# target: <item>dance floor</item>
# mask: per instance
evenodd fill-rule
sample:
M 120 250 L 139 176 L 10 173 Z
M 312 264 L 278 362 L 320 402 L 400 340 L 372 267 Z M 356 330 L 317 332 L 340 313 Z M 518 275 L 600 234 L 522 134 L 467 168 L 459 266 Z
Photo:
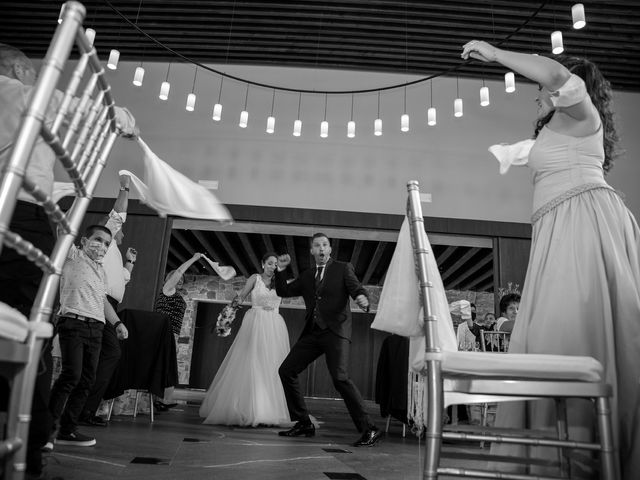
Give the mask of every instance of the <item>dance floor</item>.
M 164 479 L 235 479 L 296 480 L 347 479 L 388 480 L 419 479 L 423 451 L 417 437 L 408 432 L 406 438 L 402 438 L 402 424 L 392 419 L 389 431 L 376 446 L 369 448 L 354 448 L 350 444 L 358 438 L 342 400 L 308 399 L 309 407 L 319 426 L 315 437 L 284 438 L 277 435 L 278 428 L 238 428 L 222 426 L 202 425 L 198 415 L 199 401 L 204 393 L 185 390 L 176 390 L 176 397 L 184 399 L 177 408 L 157 415 L 152 425 L 147 414 L 139 414 L 135 419 L 130 416 L 113 416 L 108 427 L 81 427 L 81 433 L 96 435 L 97 445 L 93 447 L 56 446 L 52 453 L 45 456 L 49 476 L 62 476 L 65 480 Z M 445 447 L 453 457 L 447 463 L 472 467 L 474 463 L 465 460 L 482 451 L 477 443 L 460 448 Z M 380 417 L 378 404 L 367 402 L 367 407 L 378 426 L 383 430 L 387 421 Z

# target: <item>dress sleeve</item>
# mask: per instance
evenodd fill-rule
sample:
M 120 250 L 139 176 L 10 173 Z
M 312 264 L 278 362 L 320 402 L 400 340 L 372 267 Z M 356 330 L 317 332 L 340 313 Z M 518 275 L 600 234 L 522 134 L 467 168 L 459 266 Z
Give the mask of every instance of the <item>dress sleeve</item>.
M 569 107 L 578 104 L 586 98 L 587 94 L 585 83 L 579 76 L 572 74 L 566 82 L 557 90 L 549 93 L 551 101 L 555 107 Z

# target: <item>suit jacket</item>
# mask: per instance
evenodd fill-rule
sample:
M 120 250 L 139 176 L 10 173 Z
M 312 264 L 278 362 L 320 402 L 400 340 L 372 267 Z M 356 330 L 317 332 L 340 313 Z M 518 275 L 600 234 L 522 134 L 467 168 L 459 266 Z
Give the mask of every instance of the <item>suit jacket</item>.
M 303 296 L 306 308 L 306 324 L 302 334 L 312 331 L 314 320 L 314 311 L 317 307 L 320 315 L 331 331 L 344 338 L 351 340 L 352 322 L 349 297 L 355 299 L 360 293 L 368 297 L 367 292 L 358 279 L 351 264 L 330 259 L 326 265 L 323 279 L 316 293 L 315 286 L 315 267 L 304 271 L 298 278 L 287 284 L 285 271 L 275 273 L 275 286 L 277 294 L 281 297 Z

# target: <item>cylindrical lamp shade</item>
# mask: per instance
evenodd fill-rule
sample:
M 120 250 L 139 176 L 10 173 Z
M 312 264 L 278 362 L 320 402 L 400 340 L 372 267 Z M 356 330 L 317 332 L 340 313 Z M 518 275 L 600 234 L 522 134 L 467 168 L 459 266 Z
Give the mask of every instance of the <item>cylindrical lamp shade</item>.
M 490 103 L 489 91 L 488 87 L 484 86 L 480 88 L 480 105 L 483 106 L 488 106 Z
M 145 72 L 144 68 L 140 66 L 136 68 L 133 81 L 133 85 L 137 86 L 141 86 L 143 82 Z
M 552 53 L 557 55 L 558 54 L 562 53 L 564 51 L 562 33 L 561 31 L 555 31 L 551 33 L 551 35 Z
M 85 31 L 85 35 L 86 35 L 89 42 L 90 46 L 93 46 L 94 40 L 95 40 L 96 32 L 95 30 L 91 28 L 87 28 Z
M 437 121 L 437 117 L 436 108 L 431 106 L 428 110 L 428 122 L 427 122 L 429 126 L 433 126 L 436 125 Z
M 580 3 L 573 5 L 571 9 L 572 15 L 573 29 L 579 29 L 583 28 L 586 24 L 584 6 Z
M 321 138 L 327 138 L 328 136 L 328 131 L 329 125 L 327 121 L 325 120 L 321 122 L 320 135 Z
M 463 115 L 463 100 L 460 98 L 456 98 L 454 101 L 454 116 L 457 117 L 462 117 Z
M 164 81 L 161 85 L 161 87 L 159 97 L 160 99 L 165 101 L 168 99 L 168 95 L 170 90 L 170 83 L 166 81 Z
M 404 132 L 410 131 L 409 130 L 409 115 L 405 113 L 401 117 L 401 131 Z
M 509 72 L 505 74 L 505 90 L 507 93 L 511 93 L 515 92 L 516 88 L 515 87 L 515 76 L 513 72 Z
M 186 109 L 188 111 L 194 111 L 195 106 L 196 96 L 194 93 L 190 93 L 187 98 Z
M 218 103 L 217 102 L 214 106 L 212 115 L 212 119 L 215 121 L 220 121 L 221 119 L 222 109 L 222 105 Z
M 246 128 L 248 124 L 248 118 L 249 116 L 248 111 L 244 110 L 243 110 L 240 115 L 239 127 L 242 128 Z
M 273 134 L 275 130 L 275 117 L 271 116 L 270 115 L 267 119 L 266 133 L 271 134 Z
M 294 121 L 294 124 L 293 135 L 297 137 L 301 136 L 302 124 L 301 120 L 298 119 Z
M 116 49 L 112 49 L 110 52 L 109 59 L 108 57 L 107 67 L 112 70 L 116 70 L 117 68 L 118 63 L 120 55 L 120 52 Z
M 379 118 L 374 121 L 374 135 L 377 136 L 381 136 L 382 134 L 382 120 Z
M 349 138 L 353 138 L 355 137 L 355 133 L 356 127 L 355 121 L 352 120 L 348 122 L 347 127 L 347 137 Z

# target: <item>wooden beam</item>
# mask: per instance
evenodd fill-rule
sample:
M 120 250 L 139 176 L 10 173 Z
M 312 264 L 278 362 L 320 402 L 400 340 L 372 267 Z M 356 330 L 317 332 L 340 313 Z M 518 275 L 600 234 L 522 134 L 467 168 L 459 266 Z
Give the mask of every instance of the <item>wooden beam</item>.
M 441 276 L 444 283 L 451 275 L 452 275 L 462 266 L 478 252 L 481 250 L 478 248 L 471 248 L 465 254 L 461 256 L 459 260 L 457 261 L 444 272 L 443 272 Z M 455 248 L 460 248 L 459 246 Z
M 443 253 L 436 258 L 436 261 L 438 265 L 439 266 L 445 263 L 445 262 L 448 258 L 450 256 L 454 253 L 457 247 L 455 246 L 448 246 Z
M 359 240 L 356 240 L 353 251 L 351 256 L 350 263 L 354 266 L 354 270 L 356 268 L 357 262 L 361 252 L 363 245 L 363 241 Z
M 362 282 L 364 284 L 368 284 L 372 275 L 377 267 L 381 259 L 384 252 L 386 246 L 386 242 L 378 242 L 376 249 L 367 269 L 363 277 Z
M 258 258 L 250 242 L 247 234 L 243 233 L 238 233 L 240 240 L 252 263 L 256 270 L 256 271 L 261 272 L 261 262 Z
M 266 251 L 275 251 L 270 235 L 267 233 L 262 233 L 261 235 L 265 245 L 266 249 Z
M 190 256 L 197 251 L 188 241 L 183 234 L 179 231 L 173 230 L 172 233 L 173 237 L 189 252 Z M 203 266 L 197 262 L 196 262 L 190 266 L 188 270 L 195 270 L 199 275 L 201 272 L 197 266 Z M 214 273 L 210 267 L 209 265 L 209 270 L 211 270 L 211 273 Z
M 493 257 L 493 253 L 485 255 L 487 256 L 478 262 L 472 267 L 467 270 L 459 277 L 448 282 L 449 288 L 454 288 L 459 285 L 463 284 L 467 278 L 472 277 L 474 273 L 485 266 L 489 263 L 492 263 Z M 490 269 L 492 276 L 493 274 L 493 269 Z
M 250 275 L 248 271 L 238 255 L 235 250 L 229 242 L 225 234 L 220 232 L 214 232 L 214 233 L 223 246 L 223 247 L 232 260 L 236 265 L 245 278 L 248 278 Z
M 335 260 L 339 260 L 338 259 L 340 244 L 340 238 L 336 238 L 331 240 L 332 250 L 332 256 Z
M 464 285 L 464 289 L 468 290 L 472 290 L 475 286 L 480 284 L 489 278 L 492 277 L 493 273 L 490 269 L 489 271 L 488 271 L 484 274 L 478 277 L 474 278 L 474 280 L 469 283 Z
M 299 269 L 297 261 L 297 257 L 294 244 L 293 239 L 290 235 L 286 235 L 285 238 L 288 252 L 291 257 L 291 266 L 294 277 L 299 277 Z
M 194 230 L 192 233 L 200 243 L 204 246 L 206 254 L 214 261 L 222 264 L 221 257 L 215 249 L 202 233 L 202 232 Z

